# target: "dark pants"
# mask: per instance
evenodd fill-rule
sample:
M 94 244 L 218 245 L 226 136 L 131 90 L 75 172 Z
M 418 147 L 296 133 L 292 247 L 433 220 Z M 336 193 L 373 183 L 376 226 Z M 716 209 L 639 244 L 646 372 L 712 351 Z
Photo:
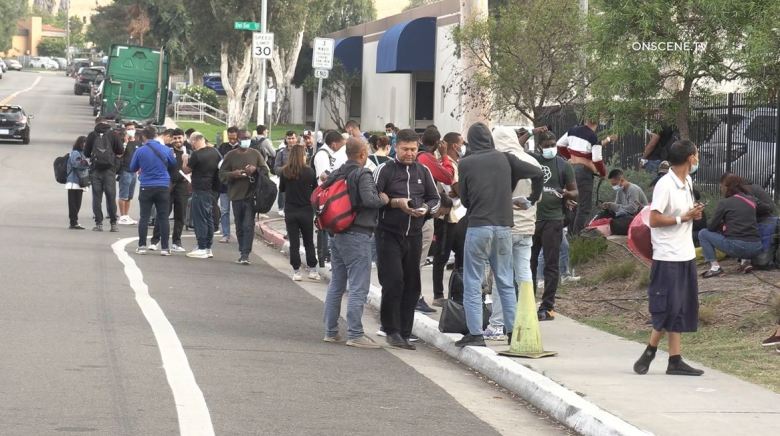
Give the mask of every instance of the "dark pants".
M 437 219 L 435 225 L 439 226 L 439 233 L 435 232 L 437 242 L 440 250 L 435 254 L 432 273 L 433 277 L 434 299 L 444 298 L 444 289 L 443 285 L 444 271 L 451 252 L 455 252 L 455 270 L 462 271 L 463 267 L 465 236 L 466 227 L 464 219 L 457 223 L 448 223 Z
M 249 199 L 237 200 L 230 201 L 233 210 L 236 233 L 236 235 L 239 246 L 240 257 L 247 260 L 251 252 L 254 238 L 254 218 L 255 214 L 253 208 L 253 201 L 250 197 Z
M 562 239 L 563 221 L 538 221 L 536 224 L 531 257 L 531 268 L 533 279 L 534 294 L 536 294 L 537 271 L 539 259 L 539 253 L 543 248 L 544 254 L 544 275 L 545 287 L 540 306 L 540 310 L 550 310 L 554 309 L 555 297 L 560 278 L 559 267 L 559 258 Z
M 325 262 L 330 260 L 329 241 L 329 236 L 327 232 L 322 230 L 317 230 L 317 255 L 319 259 L 320 266 L 323 267 Z
M 419 263 L 422 249 L 422 236 L 418 234 L 414 236 L 404 236 L 377 229 L 376 236 L 378 257 L 377 261 L 378 275 L 382 290 L 382 297 L 380 309 L 380 317 L 383 330 L 388 334 L 400 333 L 402 337 L 408 338 L 412 332 L 415 308 L 421 292 L 420 267 Z
M 69 218 L 70 226 L 74 226 L 78 224 L 78 215 L 82 204 L 83 190 L 79 189 L 67 189 L 68 195 L 68 202 Z
M 285 211 L 285 221 L 289 244 L 289 251 L 290 263 L 293 269 L 297 271 L 301 267 L 300 248 L 300 238 L 302 236 L 306 254 L 307 267 L 313 268 L 317 266 L 317 258 L 314 244 L 313 221 L 314 213 L 312 207 L 298 208 L 294 208 L 290 205 Z
M 283 192 L 278 192 L 277 201 L 278 210 L 282 211 L 285 207 L 285 193 Z
M 177 184 L 170 192 L 169 209 L 167 210 L 166 221 L 168 216 L 170 216 L 171 209 L 173 210 L 174 220 L 172 239 L 173 244 L 181 246 L 181 238 L 185 223 L 186 211 L 188 195 L 186 184 Z M 152 240 L 152 244 L 156 244 L 160 240 L 160 236 L 158 226 L 155 224 Z
M 578 195 L 576 212 L 575 217 L 570 229 L 570 233 L 574 235 L 578 235 L 582 229 L 586 227 L 592 217 L 593 190 L 594 186 L 593 180 L 594 176 L 593 172 L 585 165 L 574 165 L 575 178 L 577 185 Z
M 215 196 L 209 191 L 200 191 L 196 190 L 192 192 L 191 209 L 191 215 L 197 241 L 198 249 L 211 249 L 213 240 L 214 228 L 213 201 Z
M 102 210 L 102 204 L 103 198 L 105 195 L 108 216 L 111 224 L 116 224 L 117 220 L 116 209 L 117 209 L 116 196 L 116 173 L 111 169 L 106 170 L 91 170 L 92 204 L 93 213 L 96 224 L 102 224 L 104 217 Z
M 165 250 L 169 249 L 169 235 L 170 231 L 169 227 L 168 216 L 170 196 L 168 187 L 141 187 L 139 196 L 140 210 L 140 219 L 138 224 L 139 240 L 139 247 L 146 247 L 149 221 L 153 205 L 156 209 L 156 222 L 155 229 L 159 229 L 161 236 L 161 249 Z

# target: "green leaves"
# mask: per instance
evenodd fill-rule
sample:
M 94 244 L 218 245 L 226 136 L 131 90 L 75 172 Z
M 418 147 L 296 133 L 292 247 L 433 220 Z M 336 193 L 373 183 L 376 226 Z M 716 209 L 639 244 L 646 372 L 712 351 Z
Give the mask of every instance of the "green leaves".
M 0 27 L 0 51 L 6 51 L 10 49 L 13 35 L 16 33 L 17 27 L 17 20 L 25 15 L 27 2 L 24 0 L 2 0 L 0 3 Z

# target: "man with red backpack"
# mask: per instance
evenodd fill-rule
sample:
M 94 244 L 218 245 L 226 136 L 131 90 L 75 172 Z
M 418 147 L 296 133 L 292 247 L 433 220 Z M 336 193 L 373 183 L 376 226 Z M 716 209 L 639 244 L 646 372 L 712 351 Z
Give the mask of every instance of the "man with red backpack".
M 346 144 L 347 162 L 330 174 L 322 186 L 326 188 L 341 180 L 346 180 L 350 203 L 345 211 L 338 215 L 353 213 L 351 222 L 343 225 L 349 225 L 344 231 L 334 234 L 331 238 L 331 251 L 332 273 L 326 296 L 324 313 L 326 342 L 339 342 L 338 323 L 342 297 L 345 291 L 348 292 L 347 327 L 347 345 L 359 348 L 381 348 L 363 333 L 362 320 L 363 309 L 370 286 L 372 248 L 371 239 L 377 224 L 379 210 L 389 202 L 388 195 L 378 193 L 371 172 L 363 168 L 368 157 L 368 149 L 366 144 L 356 138 L 350 138 Z

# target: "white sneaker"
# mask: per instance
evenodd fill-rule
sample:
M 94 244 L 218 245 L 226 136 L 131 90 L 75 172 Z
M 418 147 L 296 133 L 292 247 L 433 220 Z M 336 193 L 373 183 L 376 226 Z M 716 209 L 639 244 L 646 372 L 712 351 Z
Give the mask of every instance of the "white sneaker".
M 171 252 L 177 253 L 186 252 L 186 249 L 176 244 L 172 244 L 171 248 Z
M 189 252 L 186 255 L 187 257 L 192 258 L 204 259 L 208 258 L 208 250 L 204 249 L 196 249 Z
M 171 253 L 169 249 L 163 249 L 160 251 L 160 255 L 163 256 L 171 256 Z
M 279 210 L 278 213 L 279 216 L 284 217 L 285 215 L 284 210 Z
M 310 280 L 319 281 L 321 280 L 321 277 L 317 270 L 316 269 L 311 269 L 308 273 L 308 277 Z
M 376 335 L 381 337 L 385 337 L 387 336 L 386 332 L 385 332 L 380 328 L 376 333 Z
M 569 276 L 563 276 L 561 279 L 561 283 L 577 282 L 581 280 L 581 277 L 579 276 L 567 275 Z
M 130 225 L 137 225 L 138 223 L 139 222 L 135 220 L 128 216 L 126 216 L 126 218 L 129 226 Z
M 157 251 L 159 248 L 159 244 L 151 244 L 148 246 L 148 250 L 151 251 Z
M 117 224 L 122 225 L 129 225 L 128 221 L 127 220 L 128 217 L 126 216 L 120 216 L 118 220 L 117 219 Z
M 301 271 L 294 271 L 292 278 L 293 281 L 302 281 L 302 276 L 300 272 Z
M 213 249 L 209 249 L 205 250 L 207 251 L 207 257 L 209 258 L 213 258 L 214 256 L 212 250 Z
M 138 246 L 140 247 L 137 247 L 135 253 L 141 255 L 145 255 L 147 252 L 147 247 L 142 246 Z

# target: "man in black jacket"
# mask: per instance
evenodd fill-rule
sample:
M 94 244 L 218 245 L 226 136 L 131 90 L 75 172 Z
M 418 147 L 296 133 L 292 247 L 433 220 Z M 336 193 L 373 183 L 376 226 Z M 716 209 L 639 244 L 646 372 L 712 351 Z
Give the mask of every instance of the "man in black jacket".
M 102 210 L 102 201 L 104 195 L 106 199 L 106 205 L 111 227 L 110 232 L 118 232 L 117 222 L 116 183 L 116 174 L 118 159 L 124 153 L 123 141 L 111 131 L 111 127 L 104 118 L 98 117 L 95 128 L 87 137 L 84 153 L 91 163 L 92 206 L 96 226 L 91 230 L 103 232 L 103 223 L 104 216 Z
M 382 288 L 381 319 L 382 329 L 387 335 L 387 343 L 395 348 L 416 349 L 409 341 L 412 331 L 415 309 L 421 290 L 420 267 L 419 263 L 422 249 L 422 227 L 427 214 L 436 214 L 440 206 L 440 198 L 430 171 L 416 160 L 418 149 L 418 135 L 409 129 L 399 131 L 396 148 L 398 153 L 395 158 L 379 166 L 374 173 L 378 191 L 387 195 L 390 201 L 381 211 L 376 235 L 378 276 Z
M 324 184 L 328 185 L 339 179 L 346 178 L 352 205 L 357 215 L 351 227 L 344 232 L 335 234 L 331 239 L 332 278 L 329 284 L 325 301 L 325 342 L 336 342 L 340 340 L 338 333 L 338 323 L 343 293 L 348 291 L 347 328 L 347 345 L 359 348 L 381 348 L 364 334 L 362 323 L 363 309 L 370 286 L 372 249 L 371 238 L 377 224 L 378 211 L 390 201 L 386 193 L 378 193 L 371 172 L 363 168 L 368 157 L 368 149 L 366 144 L 356 138 L 349 138 L 346 146 L 347 162 L 331 174 Z
M 537 202 L 542 192 L 543 174 L 539 168 L 510 154 L 497 151 L 489 128 L 483 123 L 475 123 L 468 131 L 469 155 L 461 160 L 459 167 L 459 191 L 462 204 L 467 208 L 468 226 L 465 245 L 464 268 L 464 306 L 469 332 L 455 346 L 485 346 L 483 331 L 481 287 L 486 265 L 489 263 L 493 272 L 498 293 L 494 298 L 500 298 L 503 310 L 505 328 L 511 337 L 517 299 L 515 295 L 511 228 L 514 224 L 512 194 L 519 179 L 532 179 L 532 192 L 528 199 L 531 205 Z

